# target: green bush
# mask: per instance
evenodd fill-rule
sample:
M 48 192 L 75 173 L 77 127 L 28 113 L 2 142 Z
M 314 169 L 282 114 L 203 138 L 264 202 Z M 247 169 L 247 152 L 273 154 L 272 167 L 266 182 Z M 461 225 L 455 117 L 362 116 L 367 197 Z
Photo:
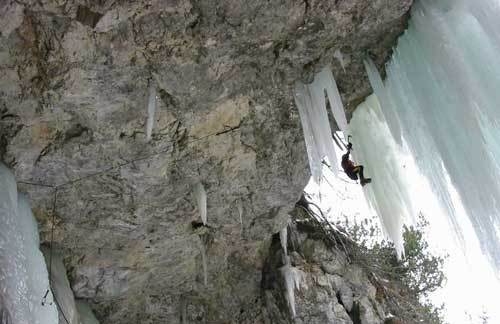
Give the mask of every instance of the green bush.
M 404 243 L 404 256 L 398 259 L 393 243 L 387 240 L 381 240 L 380 230 L 374 221 L 368 220 L 358 223 L 353 223 L 346 220 L 336 226 L 343 228 L 349 238 L 353 240 L 350 245 L 350 256 L 352 261 L 358 263 L 371 273 L 379 286 L 383 287 L 386 302 L 393 313 L 406 323 L 442 324 L 444 321 L 442 316 L 443 306 L 436 306 L 428 301 L 429 294 L 442 286 L 445 276 L 442 270 L 445 257 L 433 255 L 430 251 L 424 235 L 428 223 L 421 214 L 418 223 L 414 226 L 404 227 L 403 235 Z

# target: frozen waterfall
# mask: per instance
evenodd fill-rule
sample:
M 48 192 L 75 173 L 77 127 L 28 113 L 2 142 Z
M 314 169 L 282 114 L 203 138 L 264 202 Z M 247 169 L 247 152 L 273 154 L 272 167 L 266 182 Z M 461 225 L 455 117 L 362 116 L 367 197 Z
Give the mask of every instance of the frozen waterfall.
M 316 182 L 320 181 L 322 174 L 322 161 L 326 157 L 331 165 L 335 166 L 338 164 L 334 146 L 332 139 L 332 133 L 327 114 L 325 92 L 329 102 L 335 120 L 339 129 L 344 132 L 347 128 L 347 122 L 342 102 L 335 80 L 331 71 L 327 66 L 323 70 L 315 75 L 314 82 L 310 84 L 304 84 L 298 81 L 295 87 L 295 101 L 298 108 L 305 139 L 311 173 Z M 338 172 L 337 168 L 333 167 L 332 172 Z
M 39 324 L 58 324 L 58 313 L 50 292 L 47 297 L 47 302 L 42 306 L 42 299 L 49 286 L 48 273 L 43 256 L 39 249 L 39 240 L 37 226 L 26 198 L 18 194 L 15 180 L 13 175 L 5 166 L 0 163 L 0 177 L 3 183 L 0 187 L 0 221 L 2 225 L 0 233 L 0 304 L 2 316 L 2 320 L 7 319 L 5 323 L 22 324 L 28 323 Z
M 408 184 L 403 173 L 403 168 L 399 167 L 401 158 L 396 142 L 392 138 L 377 98 L 372 95 L 357 108 L 350 125 L 354 141 L 354 149 L 360 160 L 367 161 L 365 168 L 368 174 L 376 174 L 376 180 L 364 188 L 365 194 L 381 218 L 381 223 L 386 233 L 393 241 L 399 256 L 403 253 L 402 231 L 404 222 L 412 220 L 412 200 L 406 189 Z
M 500 34 L 498 27 L 498 15 L 500 8 L 498 1 L 490 0 L 473 1 L 421 0 L 415 4 L 408 30 L 400 39 L 391 61 L 387 67 L 387 79 L 384 85 L 378 77 L 373 65 L 368 62 L 367 69 L 375 92 L 381 104 L 384 118 L 399 145 L 406 146 L 414 157 L 419 168 L 429 181 L 443 208 L 447 210 L 457 238 L 461 239 L 462 233 L 451 197 L 449 181 L 456 190 L 484 251 L 500 269 L 500 182 L 500 111 L 498 105 L 500 98 Z M 389 197 L 394 203 L 399 197 Z

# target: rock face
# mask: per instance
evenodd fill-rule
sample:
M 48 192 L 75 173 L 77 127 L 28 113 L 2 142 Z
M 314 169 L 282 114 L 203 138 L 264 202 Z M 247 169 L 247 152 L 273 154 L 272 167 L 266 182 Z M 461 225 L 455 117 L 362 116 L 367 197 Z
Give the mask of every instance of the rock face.
M 296 80 L 306 81 L 324 65 L 331 64 L 349 112 L 370 91 L 362 65 L 363 55 L 370 55 L 380 65 L 386 60 L 398 34 L 402 32 L 411 0 L 274 1 L 212 0 L 86 1 L 70 0 L 8 0 L 0 2 L 0 158 L 14 169 L 21 189 L 29 194 L 45 243 L 53 227 L 55 243 L 63 252 L 75 297 L 89 300 L 101 323 L 269 323 L 271 317 L 266 309 L 260 286 L 273 235 L 285 225 L 287 216 L 309 178 L 305 147 L 291 88 Z M 149 84 L 155 86 L 158 97 L 151 141 L 145 140 Z M 208 226 L 202 226 L 192 190 L 200 181 L 207 192 Z M 337 302 L 331 301 L 333 316 L 346 317 Z M 324 277 L 333 288 L 336 279 Z M 327 300 L 328 289 L 317 299 Z M 51 217 L 55 206 L 55 222 Z
M 288 230 L 288 248 L 292 265 L 300 275 L 300 283 L 295 291 L 295 304 L 296 314 L 294 318 L 287 302 L 284 276 L 280 270 L 283 265 L 284 255 L 279 236 L 274 234 L 264 268 L 262 283 L 262 292 L 266 314 L 272 323 L 320 324 L 327 323 L 358 324 L 381 324 L 391 317 L 384 295 L 377 288 L 381 288 L 380 283 L 364 268 L 358 264 L 357 260 L 351 260 L 346 251 L 346 246 L 338 239 L 328 240 L 318 227 L 318 223 L 312 222 L 312 218 L 303 218 L 303 211 L 296 209 L 293 214 L 298 215 L 298 221 L 291 223 Z

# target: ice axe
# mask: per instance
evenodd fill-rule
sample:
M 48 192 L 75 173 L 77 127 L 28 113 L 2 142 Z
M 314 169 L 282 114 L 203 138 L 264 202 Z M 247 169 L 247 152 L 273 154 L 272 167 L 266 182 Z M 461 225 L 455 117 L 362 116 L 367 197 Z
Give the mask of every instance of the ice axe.
M 348 143 L 346 147 L 349 151 L 350 150 L 352 149 L 352 141 L 351 143 L 352 136 L 350 135 L 348 135 L 348 141 L 347 141 Z
M 341 146 L 337 143 L 341 143 L 346 150 L 348 150 L 353 147 L 352 146 L 351 140 L 352 136 L 350 135 L 348 135 L 348 144 L 345 144 L 337 133 L 334 133 L 334 139 L 338 146 L 340 147 Z M 342 150 L 342 147 L 341 148 Z

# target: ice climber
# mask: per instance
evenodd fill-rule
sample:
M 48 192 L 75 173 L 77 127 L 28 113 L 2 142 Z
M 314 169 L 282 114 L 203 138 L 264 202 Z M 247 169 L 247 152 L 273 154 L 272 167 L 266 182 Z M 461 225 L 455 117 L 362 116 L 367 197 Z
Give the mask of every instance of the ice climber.
M 363 186 L 366 184 L 371 182 L 371 178 L 365 178 L 363 173 L 364 169 L 365 168 L 361 165 L 355 165 L 349 158 L 350 152 L 352 148 L 352 143 L 347 144 L 347 153 L 342 156 L 342 160 L 341 165 L 344 171 L 348 176 L 350 179 L 355 180 L 360 180 L 360 184 Z

